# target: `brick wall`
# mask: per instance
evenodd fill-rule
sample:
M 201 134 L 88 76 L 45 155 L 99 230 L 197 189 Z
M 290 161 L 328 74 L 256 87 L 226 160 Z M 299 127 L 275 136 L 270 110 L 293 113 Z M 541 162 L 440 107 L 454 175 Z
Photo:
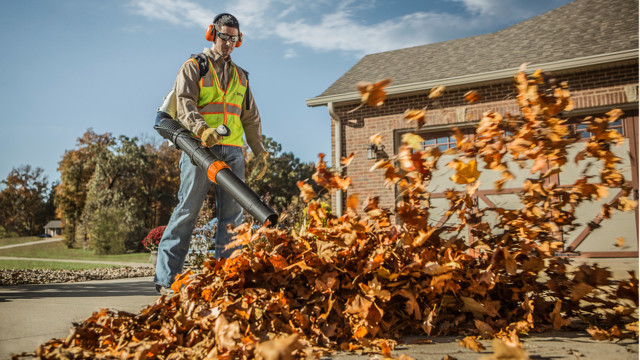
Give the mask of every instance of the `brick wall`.
M 441 98 L 434 100 L 428 98 L 428 92 L 404 96 L 389 97 L 380 108 L 363 107 L 353 112 L 357 105 L 336 106 L 335 112 L 343 121 L 342 127 L 343 137 L 342 141 L 343 157 L 356 152 L 356 157 L 344 173 L 352 178 L 353 183 L 348 194 L 359 193 L 361 203 L 367 196 L 379 196 L 383 206 L 393 209 L 395 202 L 395 189 L 384 187 L 384 174 L 383 170 L 369 171 L 376 161 L 367 158 L 367 149 L 370 137 L 378 133 L 384 137 L 383 145 L 388 156 L 393 156 L 396 148 L 394 132 L 411 130 L 402 115 L 408 109 L 418 109 L 427 107 L 427 121 L 421 130 L 438 129 L 450 127 L 454 124 L 461 124 L 478 121 L 484 111 L 491 110 L 503 113 L 517 113 L 516 93 L 512 81 L 507 80 L 476 86 L 460 86 L 448 89 Z M 559 81 L 567 81 L 576 109 L 623 104 L 629 102 L 625 86 L 638 86 L 638 62 L 634 64 L 617 66 L 605 69 L 569 72 L 554 74 Z M 481 102 L 471 105 L 465 101 L 463 95 L 470 90 L 477 90 L 483 97 Z M 331 159 L 335 159 L 335 122 L 331 121 L 332 145 Z M 332 206 L 335 210 L 335 195 L 332 200 Z

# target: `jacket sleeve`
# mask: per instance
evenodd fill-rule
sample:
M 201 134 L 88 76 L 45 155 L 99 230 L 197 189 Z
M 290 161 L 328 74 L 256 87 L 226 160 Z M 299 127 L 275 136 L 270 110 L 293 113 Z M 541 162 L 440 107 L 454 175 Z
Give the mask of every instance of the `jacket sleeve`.
M 254 99 L 248 84 L 246 93 L 244 97 L 242 111 L 240 119 L 242 124 L 246 139 L 248 145 L 256 156 L 266 152 L 262 139 L 261 118 Z
M 174 86 L 176 98 L 177 114 L 177 118 L 184 127 L 196 134 L 208 127 L 199 111 L 197 106 L 200 88 L 198 83 L 200 79 L 200 71 L 197 62 L 192 59 L 188 59 L 182 66 L 177 76 Z

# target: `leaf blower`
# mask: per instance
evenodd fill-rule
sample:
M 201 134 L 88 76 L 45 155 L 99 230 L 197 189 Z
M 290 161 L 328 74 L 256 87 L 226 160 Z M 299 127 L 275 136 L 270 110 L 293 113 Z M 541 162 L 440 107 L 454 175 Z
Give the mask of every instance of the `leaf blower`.
M 172 90 L 165 98 L 162 106 L 158 110 L 154 129 L 164 138 L 170 141 L 177 149 L 181 150 L 191 159 L 192 163 L 206 172 L 209 180 L 220 186 L 229 194 L 249 213 L 261 223 L 271 227 L 277 224 L 278 214 L 269 206 L 252 190 L 232 172 L 227 164 L 220 160 L 205 146 L 185 128 L 175 120 L 175 96 Z M 222 136 L 228 136 L 231 131 L 224 125 L 220 125 L 215 131 Z

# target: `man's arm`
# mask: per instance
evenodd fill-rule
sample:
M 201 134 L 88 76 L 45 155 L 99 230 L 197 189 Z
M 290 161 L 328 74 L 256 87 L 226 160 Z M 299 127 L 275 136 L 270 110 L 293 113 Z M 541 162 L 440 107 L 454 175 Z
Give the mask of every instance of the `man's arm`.
M 199 66 L 195 60 L 191 59 L 183 64 L 177 76 L 174 87 L 176 95 L 177 114 L 177 118 L 183 126 L 195 134 L 199 134 L 208 127 L 198 109 L 197 104 L 200 90 L 198 83 L 200 79 L 200 73 Z
M 262 141 L 262 137 L 261 118 L 256 105 L 254 98 L 251 93 L 251 90 L 248 85 L 243 102 L 241 117 L 240 119 L 244 130 L 247 143 L 256 156 L 266 153 L 266 150 Z

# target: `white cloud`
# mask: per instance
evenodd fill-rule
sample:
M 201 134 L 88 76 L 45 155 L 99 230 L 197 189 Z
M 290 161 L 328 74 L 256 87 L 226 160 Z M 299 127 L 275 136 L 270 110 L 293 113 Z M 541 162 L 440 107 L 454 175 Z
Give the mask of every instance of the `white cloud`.
M 340 51 L 350 53 L 355 56 L 453 39 L 485 32 L 496 22 L 513 23 L 532 16 L 539 12 L 536 5 L 527 0 L 448 0 L 462 3 L 467 11 L 457 14 L 419 11 L 373 23 L 366 23 L 361 16 L 362 11 L 376 7 L 376 1 L 365 2 L 353 0 L 319 0 L 307 3 L 294 0 L 237 0 L 227 9 L 212 9 L 201 5 L 193 0 L 131 0 L 130 5 L 134 12 L 148 18 L 188 26 L 207 26 L 215 15 L 214 10 L 233 13 L 239 19 L 242 33 L 255 39 L 278 38 L 286 44 L 303 46 L 319 51 Z M 552 8 L 567 2 L 567 0 L 545 0 L 547 7 Z M 295 56 L 292 48 L 285 53 L 286 59 Z
M 153 20 L 165 21 L 177 25 L 187 26 L 188 27 L 197 26 L 205 28 L 212 23 L 213 18 L 219 13 L 227 12 L 234 14 L 239 20 L 242 32 L 256 38 L 262 38 L 268 35 L 268 28 L 270 21 L 270 13 L 276 10 L 277 6 L 273 5 L 271 0 L 239 0 L 234 2 L 227 8 L 213 8 L 209 6 L 204 6 L 193 0 L 131 0 L 127 7 L 134 13 Z
M 297 52 L 295 49 L 289 48 L 285 50 L 284 57 L 286 59 L 294 58 L 298 56 Z
M 484 15 L 492 14 L 494 12 L 497 1 L 495 0 L 452 0 L 455 1 L 460 2 L 464 4 L 468 11 L 479 14 Z
M 133 12 L 149 19 L 166 21 L 176 25 L 190 26 L 205 26 L 210 23 L 215 13 L 211 9 L 203 7 L 198 4 L 188 0 L 132 0 L 129 5 Z
M 347 9 L 322 16 L 320 23 L 313 24 L 299 20 L 293 23 L 279 23 L 276 27 L 276 34 L 295 34 L 295 36 L 282 37 L 284 42 L 298 44 L 322 51 L 342 50 L 352 52 L 359 55 L 408 47 L 442 40 L 442 34 L 446 34 L 452 31 L 458 31 L 457 26 L 463 19 L 455 15 L 436 13 L 418 12 L 393 19 L 374 24 L 362 24 L 352 17 Z
M 497 18 L 506 18 L 516 20 L 523 20 L 540 13 L 540 8 L 544 8 L 553 9 L 568 2 L 565 0 L 544 0 L 540 1 L 520 0 L 450 0 L 448 1 L 459 2 L 463 4 L 467 11 L 475 16 L 479 16 Z
M 233 2 L 231 6 L 223 11 L 231 13 L 238 18 L 242 32 L 254 38 L 264 38 L 268 33 L 268 29 L 275 15 L 274 14 L 280 7 L 279 2 L 274 4 L 274 2 L 270 0 L 238 0 Z

